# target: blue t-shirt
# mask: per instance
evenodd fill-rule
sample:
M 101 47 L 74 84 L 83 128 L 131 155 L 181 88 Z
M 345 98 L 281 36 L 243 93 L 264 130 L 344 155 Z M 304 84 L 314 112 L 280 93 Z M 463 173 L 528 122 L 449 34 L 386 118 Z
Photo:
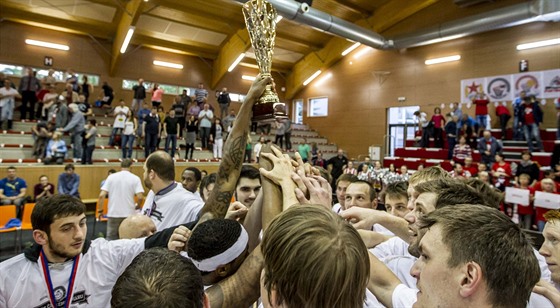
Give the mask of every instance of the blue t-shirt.
M 146 116 L 151 113 L 151 110 L 149 109 L 140 109 L 138 112 L 138 120 L 139 126 L 143 123 L 145 116 Z
M 8 197 L 13 197 L 19 195 L 20 192 L 22 188 L 27 188 L 26 181 L 20 178 L 16 178 L 11 181 L 7 179 L 9 178 L 5 178 L 1 180 L 0 181 L 0 189 L 4 190 L 3 191 L 3 194 Z

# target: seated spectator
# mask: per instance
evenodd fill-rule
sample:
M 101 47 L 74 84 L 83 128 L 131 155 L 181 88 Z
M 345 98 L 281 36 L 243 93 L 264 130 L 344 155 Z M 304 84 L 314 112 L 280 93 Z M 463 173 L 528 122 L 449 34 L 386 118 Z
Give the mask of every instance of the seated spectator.
M 44 198 L 48 198 L 54 194 L 54 185 L 55 184 L 49 183 L 48 177 L 45 175 L 41 175 L 39 178 L 39 183 L 34 186 L 34 198 L 35 202 L 37 202 Z
M 464 164 L 463 169 L 469 172 L 471 172 L 470 173 L 472 177 L 476 177 L 478 173 L 478 168 L 472 164 L 473 162 L 473 161 L 472 157 L 466 157 L 464 161 Z
M 543 231 L 546 221 L 543 216 L 551 209 L 544 208 L 537 206 L 535 206 L 536 217 L 535 219 L 537 223 L 538 231 L 541 232 Z M 554 184 L 555 184 L 553 180 L 549 178 L 546 178 L 541 181 L 541 191 L 543 192 L 555 194 L 559 194 L 560 193 L 556 188 Z
M 491 167 L 495 160 L 495 155 L 502 151 L 502 147 L 495 137 L 492 136 L 490 130 L 485 130 L 483 133 L 483 138 L 480 138 L 478 142 L 477 148 L 481 155 L 481 162 Z
M 65 167 L 65 172 L 59 175 L 58 182 L 58 193 L 61 195 L 69 195 L 80 199 L 79 187 L 80 183 L 80 176 L 74 172 L 75 168 L 73 164 L 67 164 Z
M 455 163 L 453 167 L 453 169 L 450 174 L 452 178 L 460 178 L 464 179 L 469 178 L 471 177 L 471 173 L 468 171 L 463 169 L 463 166 L 459 163 Z
M 392 163 L 389 165 L 388 172 L 386 172 L 383 178 L 383 185 L 386 186 L 394 182 L 402 181 L 400 176 L 396 171 L 395 167 L 393 163 Z
M 408 182 L 409 178 L 409 174 L 407 165 L 402 165 L 400 169 L 400 181 L 404 181 Z
M 359 180 L 368 181 L 369 183 L 371 179 L 370 176 L 369 167 L 367 164 L 363 164 L 361 165 L 361 169 L 358 173 L 357 176 Z
M 27 185 L 25 180 L 18 177 L 17 178 L 16 167 L 10 165 L 7 169 L 7 177 L 1 180 L 0 181 L 0 199 L 1 205 L 9 205 L 11 204 L 16 205 L 16 212 L 17 218 L 22 219 L 22 210 L 27 200 L 26 194 L 27 190 Z
M 357 170 L 355 169 L 352 161 L 349 161 L 347 166 L 343 171 L 343 173 L 348 174 L 356 175 L 357 174 Z
M 540 173 L 540 168 L 536 163 L 531 160 L 532 154 L 528 151 L 523 151 L 521 156 L 522 158 L 517 167 L 515 178 L 515 182 L 519 184 L 518 177 L 522 174 L 526 174 L 530 176 L 530 186 L 535 185 L 539 179 Z
M 459 130 L 459 135 L 463 135 L 466 139 L 468 144 L 472 146 L 476 145 L 476 138 L 478 137 L 477 132 L 479 128 L 477 121 L 476 121 L 468 115 L 466 114 L 462 114 L 462 116 L 458 124 Z
M 33 153 L 33 158 L 43 159 L 45 156 L 46 148 L 49 140 L 52 136 L 54 130 L 54 126 L 52 123 L 48 123 L 44 121 L 38 121 L 36 125 L 32 127 L 32 133 L 34 138 Z
M 477 174 L 477 178 L 483 182 L 489 184 L 487 185 L 492 185 L 491 181 L 490 180 L 490 176 L 488 172 L 486 171 L 481 171 Z
M 555 172 L 552 170 L 546 170 L 545 172 L 544 170 L 544 175 L 543 180 L 548 178 L 553 180 L 555 184 L 557 192 L 558 191 L 560 191 L 560 182 L 559 182 L 555 180 Z M 533 186 L 536 191 L 542 191 L 542 180 L 534 184 L 534 186 Z
M 505 191 L 505 187 L 510 186 L 510 179 L 512 175 L 511 168 L 510 164 L 504 161 L 504 155 L 498 152 L 495 156 L 495 162 L 492 166 L 492 172 L 491 172 L 493 179 L 493 183 L 495 187 L 501 191 Z
M 324 168 L 326 168 L 327 161 L 323 158 L 323 155 L 321 151 L 318 151 L 317 154 L 317 158 L 312 165 Z
M 47 165 L 54 163 L 59 165 L 63 164 L 65 158 L 67 153 L 67 148 L 64 140 L 61 139 L 62 133 L 60 132 L 54 132 L 51 140 L 47 143 L 45 159 L 44 160 L 44 164 Z
M 467 144 L 467 140 L 465 136 L 461 136 L 460 138 L 459 136 L 459 143 L 455 145 L 455 146 L 453 150 L 453 161 L 460 163 L 463 163 L 466 158 L 468 157 L 472 157 L 472 152 L 471 148 L 469 144 Z
M 96 119 L 90 119 L 86 127 L 85 135 L 82 142 L 83 149 L 82 154 L 82 163 L 83 165 L 87 164 L 91 165 L 92 163 L 93 151 L 95 150 L 95 146 L 97 134 Z

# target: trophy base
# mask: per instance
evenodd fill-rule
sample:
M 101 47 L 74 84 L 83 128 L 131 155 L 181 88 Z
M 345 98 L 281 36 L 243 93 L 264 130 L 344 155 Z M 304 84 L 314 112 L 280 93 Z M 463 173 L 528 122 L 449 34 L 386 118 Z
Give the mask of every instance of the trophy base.
M 285 104 L 280 102 L 277 94 L 273 91 L 271 86 L 267 86 L 264 93 L 259 99 L 257 103 L 253 107 L 253 114 L 252 121 L 261 123 L 266 122 L 272 122 L 278 119 L 284 119 L 288 118 L 286 111 Z

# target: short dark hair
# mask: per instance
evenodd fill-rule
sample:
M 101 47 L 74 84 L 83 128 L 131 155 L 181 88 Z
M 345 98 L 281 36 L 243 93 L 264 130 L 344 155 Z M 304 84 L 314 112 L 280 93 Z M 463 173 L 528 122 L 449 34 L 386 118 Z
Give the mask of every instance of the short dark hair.
M 377 196 L 376 192 L 374 188 L 370 182 L 363 180 L 357 180 L 353 182 L 350 183 L 353 184 L 360 184 L 367 185 L 369 191 L 368 194 L 371 202 L 374 202 L 372 201 L 376 200 Z
M 217 175 L 216 173 L 212 173 L 202 178 L 199 188 L 200 195 L 203 196 L 203 189 L 207 187 L 209 185 L 213 183 L 216 183 L 217 179 Z
M 124 168 L 129 168 L 132 164 L 132 160 L 130 158 L 126 158 L 121 161 L 121 167 Z
M 260 182 L 260 173 L 258 169 L 253 166 L 249 165 L 243 165 L 241 169 L 241 170 L 238 181 L 239 183 L 239 179 L 243 178 L 254 179 L 259 179 Z
M 160 178 L 165 181 L 174 181 L 175 177 L 175 173 L 174 162 L 170 155 L 163 151 L 157 151 L 148 156 L 146 160 L 146 168 L 148 171 L 153 170 L 158 176 Z
M 339 183 L 341 181 L 346 181 L 352 183 L 357 181 L 358 179 L 356 175 L 350 174 L 345 173 L 345 174 L 340 175 L 337 179 L 335 184 L 336 184 L 337 187 Z
M 415 190 L 418 194 L 427 193 L 435 193 L 437 196 L 435 207 L 437 209 L 448 206 L 460 204 L 483 204 L 489 206 L 478 192 L 461 181 L 457 179 L 447 178 L 449 179 L 440 179 L 421 183 L 415 186 Z
M 90 119 L 89 122 L 91 125 L 96 126 L 97 122 L 95 119 Z
M 187 168 L 183 170 L 183 172 L 188 171 L 186 170 L 193 172 L 195 176 L 196 182 L 201 181 L 202 177 L 202 173 L 201 172 L 198 168 L 194 167 L 187 167 Z
M 384 195 L 385 199 L 388 196 L 398 198 L 404 198 L 408 199 L 408 195 L 407 191 L 408 187 L 408 182 L 404 181 L 397 181 L 399 182 L 395 182 L 388 184 L 384 190 Z
M 477 178 L 469 178 L 464 180 L 464 183 L 473 189 L 480 194 L 484 201 L 484 204 L 491 206 L 489 207 L 499 208 L 502 201 L 504 197 L 502 193 L 498 189 L 493 186 L 489 185 Z
M 147 307 L 188 307 L 199 308 L 203 307 L 204 295 L 204 287 L 201 275 L 192 262 L 188 259 L 183 257 L 175 252 L 162 248 L 153 248 L 141 252 L 131 263 L 117 280 L 112 290 L 111 307 L 116 308 Z
M 75 168 L 73 164 L 70 163 L 66 165 L 64 170 L 66 171 L 69 170 L 75 170 Z
M 437 225 L 441 227 L 441 242 L 450 249 L 450 257 L 446 265 L 453 268 L 469 262 L 475 262 L 481 267 L 488 290 L 488 299 L 493 306 L 510 307 L 526 307 L 533 288 L 540 278 L 540 268 L 529 240 L 517 225 L 508 217 L 496 209 L 480 205 L 457 205 L 436 210 L 419 219 L 419 229 L 425 229 Z
M 10 166 L 6 169 L 9 170 L 16 170 L 17 168 L 16 167 L 12 165 L 13 166 Z
M 196 226 L 191 235 L 188 241 L 187 250 L 189 257 L 197 261 L 201 261 L 215 256 L 222 253 L 231 247 L 238 239 L 242 231 L 241 225 L 237 221 L 228 219 L 221 218 L 208 220 Z M 201 272 L 202 275 L 208 274 L 208 272 Z
M 64 217 L 81 215 L 87 210 L 84 204 L 81 200 L 69 195 L 54 195 L 47 198 L 43 198 L 38 201 L 32 211 L 31 218 L 32 226 L 33 230 L 40 230 L 50 234 L 50 226 L 56 219 Z

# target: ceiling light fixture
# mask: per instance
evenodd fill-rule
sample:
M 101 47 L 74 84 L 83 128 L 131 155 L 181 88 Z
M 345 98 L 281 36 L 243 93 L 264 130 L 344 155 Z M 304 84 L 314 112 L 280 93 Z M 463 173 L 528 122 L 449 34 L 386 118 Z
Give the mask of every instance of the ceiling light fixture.
M 306 80 L 303 83 L 304 86 L 306 86 L 311 82 L 318 76 L 320 75 L 322 71 L 320 70 L 317 71 Z
M 327 74 L 315 82 L 314 86 L 319 86 L 323 84 L 324 82 L 332 77 L 332 73 L 329 73 Z
M 65 45 L 47 42 L 29 39 L 26 39 L 25 42 L 26 44 L 31 45 L 42 47 L 67 51 L 70 49 L 69 46 Z
M 355 59 L 357 59 L 364 55 L 366 52 L 370 51 L 371 48 L 367 46 L 364 46 L 364 47 L 354 54 L 353 57 Z
M 133 34 L 135 30 L 135 27 L 131 26 L 130 26 L 124 40 L 120 49 L 120 53 L 125 53 L 127 48 L 129 44 Z
M 228 69 L 228 72 L 232 72 L 235 68 L 241 61 L 245 56 L 245 53 L 241 53 L 236 59 L 230 66 Z
M 454 55 L 452 56 L 445 57 L 430 59 L 426 60 L 425 63 L 426 65 L 430 65 L 444 63 L 448 62 L 457 61 L 461 59 L 461 56 L 459 55 Z
M 171 68 L 179 69 L 183 69 L 183 65 L 181 64 L 174 63 L 162 61 L 156 60 L 154 60 L 153 63 L 154 65 Z
M 279 15 L 278 14 L 275 20 L 275 23 L 279 23 L 283 18 L 283 16 Z
M 345 50 L 343 51 L 341 55 L 344 56 L 345 56 L 357 48 L 362 44 L 358 42 L 354 44 Z
M 253 81 L 256 79 L 256 76 L 242 75 L 242 79 L 244 80 Z
M 528 43 L 517 45 L 516 49 L 519 50 L 523 50 L 548 46 L 560 44 L 560 38 L 555 38 L 557 39 L 553 39 L 540 41 Z

